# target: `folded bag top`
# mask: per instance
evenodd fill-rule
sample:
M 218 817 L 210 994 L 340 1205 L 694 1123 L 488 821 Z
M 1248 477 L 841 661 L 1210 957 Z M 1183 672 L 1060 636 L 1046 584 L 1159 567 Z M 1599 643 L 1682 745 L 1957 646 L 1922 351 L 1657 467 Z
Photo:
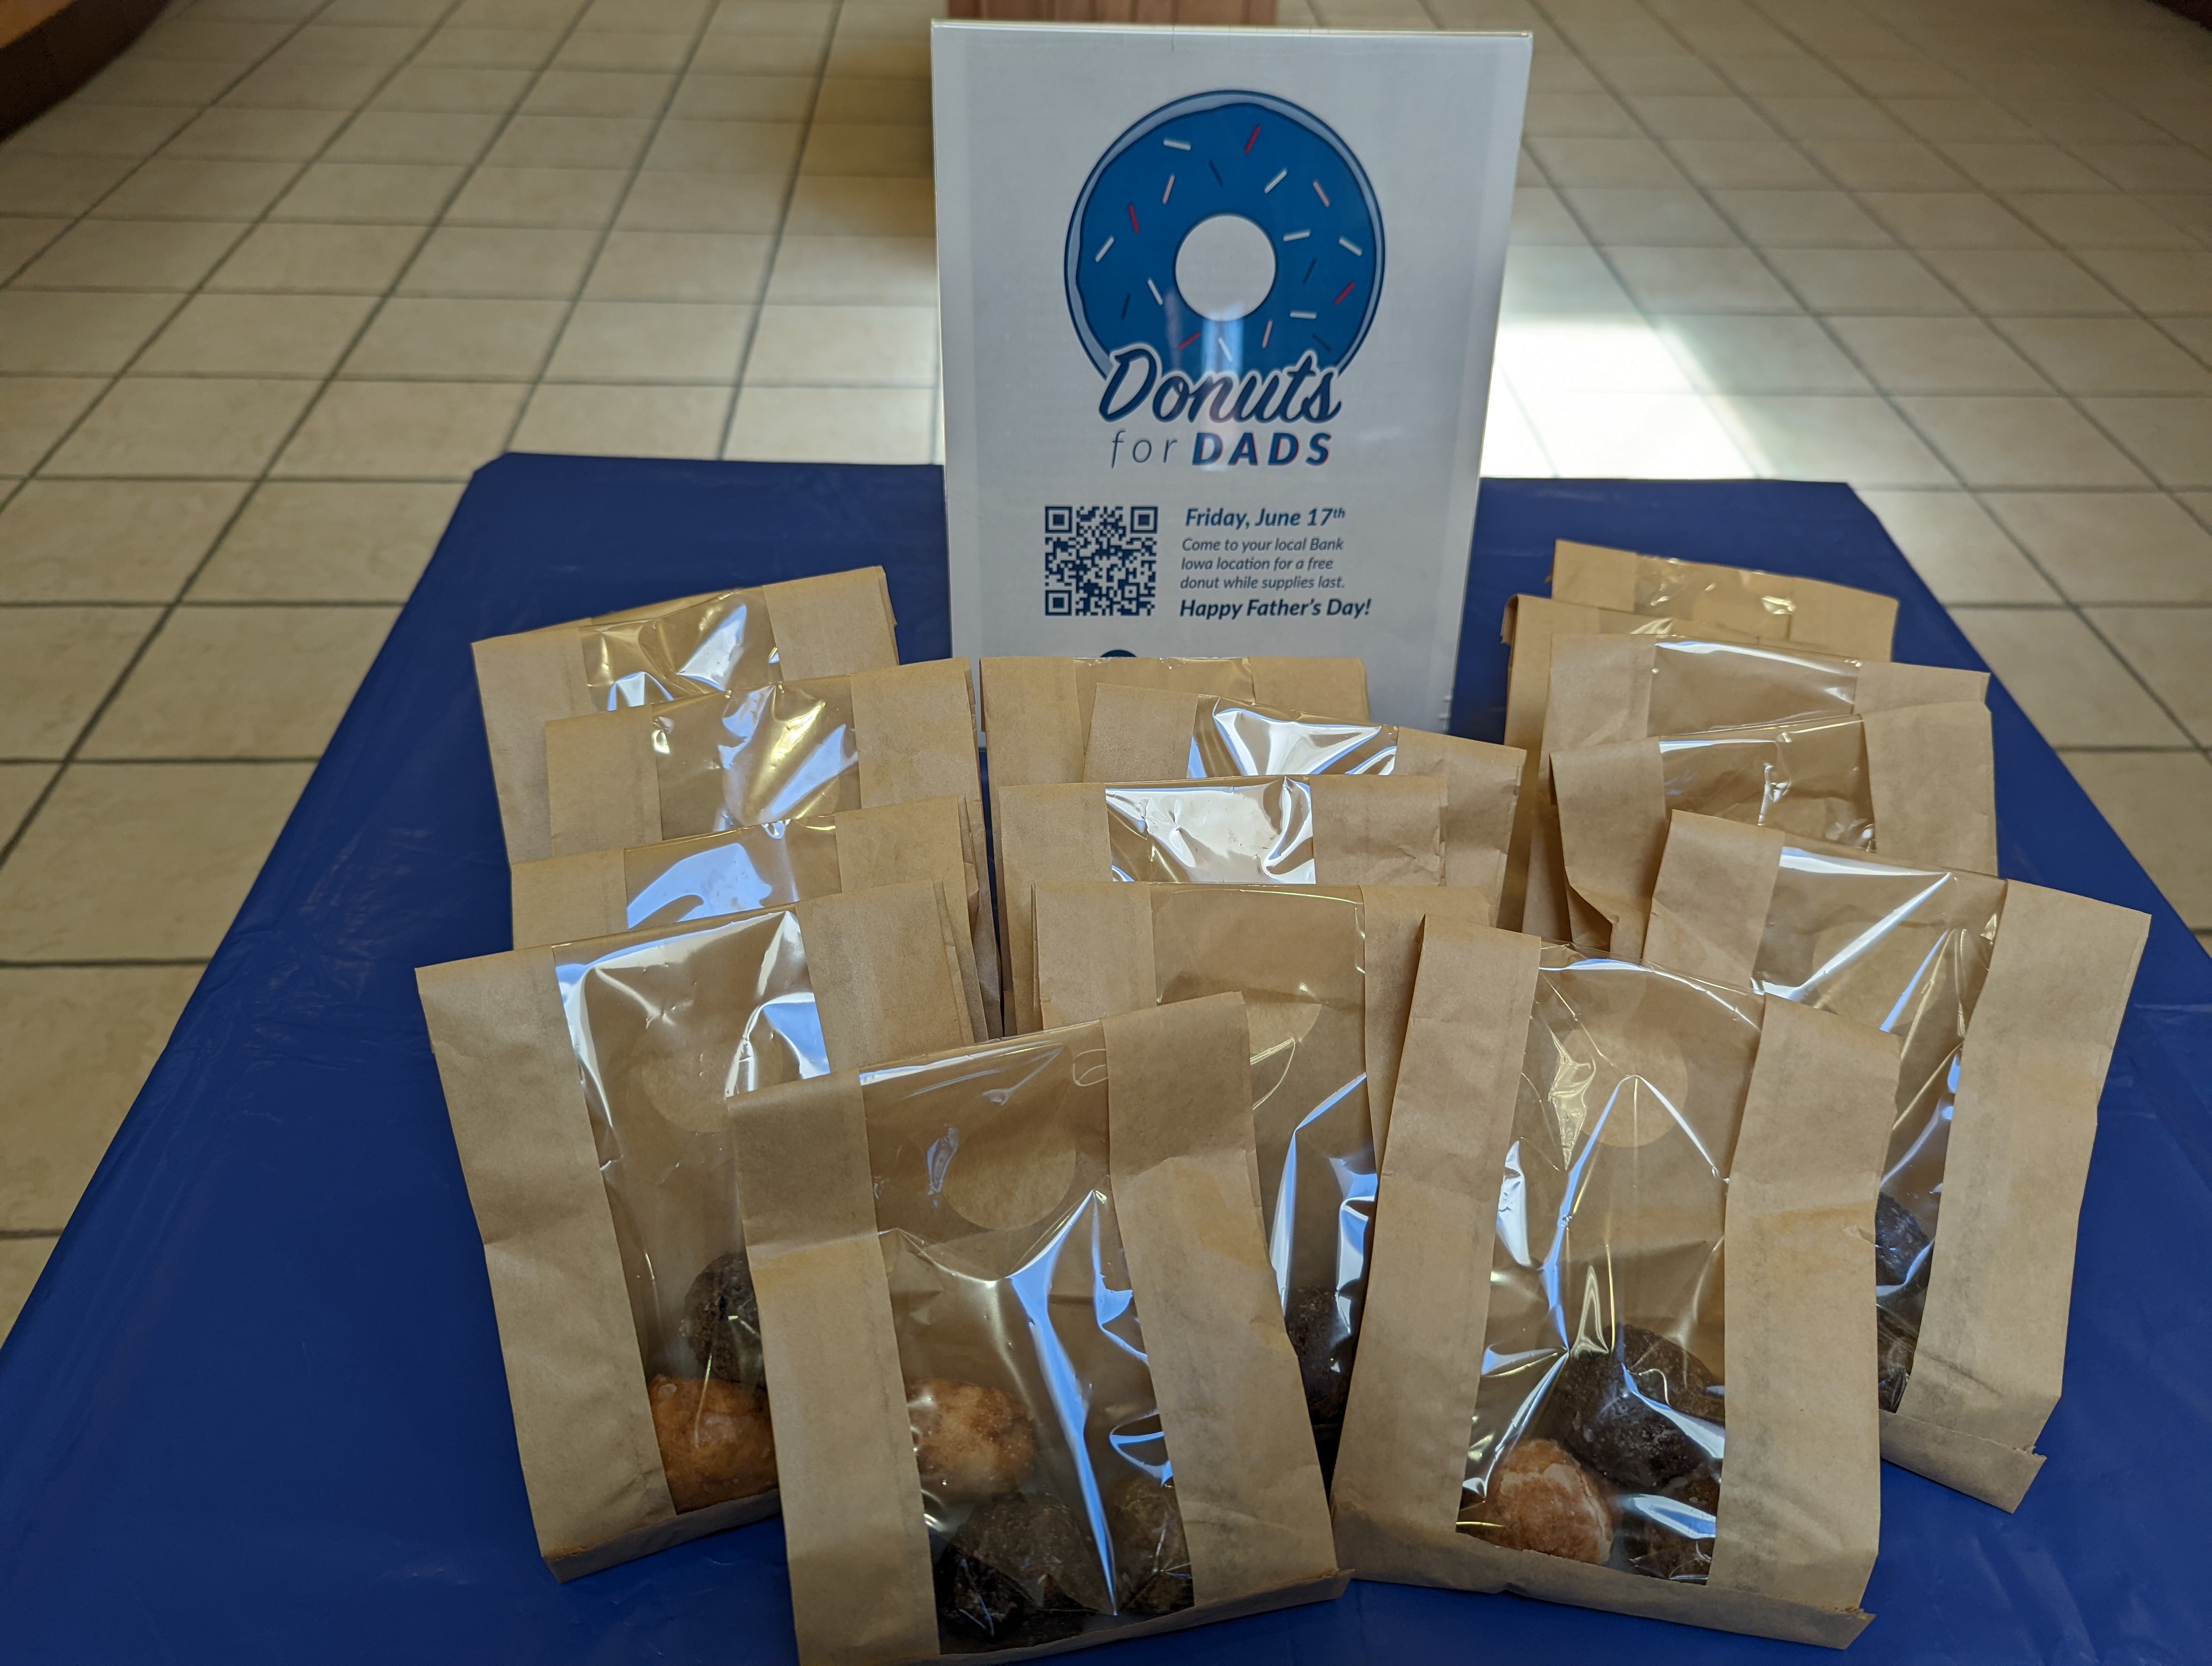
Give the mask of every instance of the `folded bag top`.
M 1553 754 L 1655 736 L 1682 735 L 1720 728 L 1880 712 L 1906 706 L 1986 701 L 1987 672 L 1828 655 L 1789 645 L 1615 635 L 1560 634 L 1552 638 L 1548 696 L 1527 842 L 1527 889 L 1521 929 L 1561 940 L 1574 934 L 1575 917 L 1564 876 L 1557 807 L 1547 766 Z
M 1231 995 L 794 1084 L 732 1104 L 732 1120 L 770 1395 L 787 1414 L 777 1427 L 794 1624 L 802 1662 L 873 1663 L 1097 1643 L 1330 1596 L 1343 1588 L 1294 1364 L 1276 1316 L 1255 1195 L 1243 1010 Z
M 1389 725 L 1309 716 L 1245 701 L 1165 689 L 1108 684 L 1097 691 L 1083 779 L 1100 782 L 1310 775 L 1431 775 L 1445 781 L 1444 875 L 1449 885 L 1477 886 L 1495 900 L 1500 894 L 1524 758 L 1516 749 Z
M 796 818 L 951 796 L 962 802 L 966 860 L 979 874 L 986 870 L 986 840 L 969 662 L 948 659 L 831 678 L 778 683 L 556 721 L 544 729 L 554 854 L 566 856 L 647 845 Z M 997 926 L 980 887 L 973 952 L 985 1009 L 996 1026 L 1000 985 Z
M 1954 702 L 1620 742 L 1553 754 L 1551 771 L 1575 941 L 1586 948 L 1632 956 L 1640 953 L 1670 812 L 1679 810 L 1780 830 L 1790 835 L 1937 866 L 1988 873 L 1996 866 L 1994 766 L 1989 712 L 1978 702 Z
M 1837 1013 L 1897 1035 L 1904 1057 L 1875 1223 L 1875 1279 L 1884 1453 L 1890 1460 L 2008 1510 L 2015 1507 L 2043 1462 L 2033 1447 L 2060 1393 L 2077 1219 L 2106 1073 L 2148 925 L 2142 913 L 1984 874 L 1927 866 L 1789 839 L 1778 831 L 1678 812 L 1669 832 L 1644 951 L 1646 962 Z
M 1482 894 L 1461 888 L 1370 886 L 1346 890 L 1110 884 L 1041 885 L 1035 891 L 1038 980 L 1043 1023 L 1053 1026 L 1234 992 L 1244 999 L 1252 1051 L 1252 1118 L 1270 1262 L 1325 1472 L 1332 1463 L 1357 1347 L 1374 1188 L 1423 922 L 1435 917 L 1486 923 L 1488 911 Z
M 999 790 L 996 835 L 1009 947 L 1010 1027 L 1018 1031 L 1039 1026 L 1032 892 L 1040 884 L 1107 879 L 1163 883 L 1314 885 L 1442 885 L 1443 879 L 1444 781 L 1433 776 L 1322 775 L 1008 787 Z
M 1526 1596 L 1840 1647 L 1867 1623 L 1858 1606 L 1877 1551 L 1881 1467 L 1873 1395 L 1874 1305 L 1867 1298 L 1877 1170 L 1897 1086 L 1895 1039 L 1835 1016 L 1617 960 L 1587 958 L 1520 935 L 1431 921 L 1426 930 L 1378 1194 L 1361 1350 L 1334 1481 L 1340 1558 L 1367 1578 Z
M 873 808 L 832 811 L 687 838 L 516 864 L 511 871 L 514 943 L 520 947 L 707 920 L 854 890 L 932 879 L 963 903 L 969 930 L 957 945 L 978 1036 L 994 1032 L 982 1007 L 975 958 L 975 930 L 986 919 L 979 873 L 968 856 L 961 800 L 940 798 Z
M 1865 659 L 1887 659 L 1891 654 L 1898 605 L 1895 598 L 1827 581 L 1719 564 L 1688 562 L 1560 539 L 1555 545 L 1551 593 L 1559 600 L 1724 627 L 1754 637 Z
M 773 1511 L 775 1473 L 723 1107 L 732 1098 L 865 1060 L 976 1040 L 957 950 L 964 924 L 938 884 L 924 883 L 828 896 L 780 909 L 523 950 L 421 970 L 418 986 L 484 1251 L 527 1493 L 541 1552 L 562 1578 L 588 1572 Z
M 706 693 L 888 667 L 898 664 L 895 623 L 883 569 L 873 567 L 813 578 L 688 597 L 634 610 L 477 641 L 473 653 L 510 863 L 553 854 L 546 792 L 544 727 L 557 719 L 652 704 Z
M 1103 687 L 1142 687 L 1216 696 L 1351 721 L 1363 721 L 1369 715 L 1364 662 L 1358 658 L 1240 657 L 1233 658 L 1150 658 L 1121 655 L 1093 660 L 1026 656 L 984 658 L 979 662 L 984 727 L 994 791 L 1008 787 L 1080 781 L 1097 691 Z

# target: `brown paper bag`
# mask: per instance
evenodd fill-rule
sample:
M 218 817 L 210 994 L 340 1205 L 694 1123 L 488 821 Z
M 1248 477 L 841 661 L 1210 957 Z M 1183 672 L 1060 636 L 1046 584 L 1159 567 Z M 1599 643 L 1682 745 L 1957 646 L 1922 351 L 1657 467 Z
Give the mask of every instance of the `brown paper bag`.
M 554 854 L 567 855 L 631 848 L 792 818 L 953 796 L 963 802 L 967 860 L 980 873 L 988 870 L 971 683 L 967 661 L 943 660 L 806 682 L 791 682 L 570 719 L 545 725 L 544 746 Z M 987 1015 L 1000 1006 L 1000 944 L 988 896 L 979 888 L 980 909 L 973 950 Z
M 1445 883 L 1477 887 L 1495 900 L 1500 894 L 1524 758 L 1512 748 L 1393 726 L 1315 718 L 1219 696 L 1153 688 L 1108 684 L 1097 691 L 1083 779 L 1100 782 L 1290 775 L 1434 775 L 1446 782 Z
M 1778 830 L 1678 813 L 1668 838 L 1644 951 L 1647 963 L 1839 1013 L 1899 1035 L 1904 1059 L 1876 1223 L 1876 1297 L 1885 1457 L 2010 1511 L 2044 1462 L 2032 1449 L 2060 1393 L 2075 1229 L 2106 1071 L 2148 927 L 2143 914 L 2016 882 L 1793 842 Z
M 554 720 L 789 679 L 809 679 L 896 666 L 895 625 L 883 569 L 873 567 L 810 579 L 685 598 L 643 609 L 478 641 L 473 649 L 491 759 L 510 863 L 554 854 L 546 798 L 544 727 Z
M 1551 593 L 1559 600 L 1728 628 L 1756 638 L 1863 659 L 1885 660 L 1890 657 L 1899 603 L 1890 596 L 1815 580 L 1717 564 L 1686 562 L 1562 540 L 1556 542 Z
M 775 1474 L 726 1134 L 711 1132 L 726 1097 L 874 1058 L 974 1040 L 957 950 L 961 926 L 935 883 L 841 894 L 702 925 L 657 928 L 424 968 L 417 979 L 460 1156 L 483 1243 L 523 1467 L 541 1552 L 560 1578 L 571 1578 L 773 1512 Z
M 1987 873 L 1996 866 L 1994 771 L 1989 713 L 1978 703 L 1949 702 L 1625 742 L 1553 754 L 1551 769 L 1567 885 L 1577 905 L 1576 941 L 1585 949 L 1635 958 L 1640 954 L 1669 814 L 1677 810 L 1772 827 L 1791 835 L 1929 865 Z
M 514 944 L 525 947 L 720 917 L 851 891 L 926 880 L 940 884 L 948 897 L 963 897 L 968 929 L 957 945 L 976 1035 L 995 1033 L 996 1010 L 987 1018 L 976 981 L 974 937 L 985 921 L 978 872 L 966 856 L 961 800 L 942 798 L 869 809 L 838 811 L 643 846 L 517 864 L 511 872 Z
M 1531 870 L 1544 872 L 1547 884 L 1533 889 L 1565 901 L 1565 916 L 1554 907 L 1539 921 L 1525 914 L 1522 929 L 1582 941 L 1601 940 L 1565 885 L 1555 800 L 1551 794 L 1548 761 L 1553 753 L 1621 741 L 1934 703 L 1985 702 L 1987 672 L 1831 656 L 1773 643 L 1743 644 L 1644 636 L 1559 635 L 1553 638 L 1550 684 L 1538 772 L 1539 800 L 1529 847 Z
M 1421 924 L 1430 917 L 1486 924 L 1488 906 L 1480 893 L 1456 887 L 1267 888 L 1110 884 L 1039 885 L 1035 893 L 1039 990 L 1044 1024 L 1054 1026 L 1234 991 L 1244 998 L 1254 1056 L 1253 1102 L 1260 1183 L 1275 1283 L 1300 1371 L 1325 1474 L 1333 1463 L 1356 1351 L 1374 1183 L 1412 994 Z
M 1340 1559 L 1368 1579 L 1494 1590 L 1839 1648 L 1867 1623 L 1858 1606 L 1876 1554 L 1880 1493 L 1869 1276 L 1876 1175 L 1898 1081 L 1895 1040 L 1835 1016 L 1616 961 L 1585 960 L 1529 937 L 1431 921 L 1427 928 L 1382 1167 L 1358 1373 L 1352 1390 L 1334 1493 Z
M 1553 843 L 1547 863 L 1540 851 L 1532 860 L 1532 844 L 1541 829 L 1555 830 L 1555 818 L 1539 817 L 1540 806 L 1548 806 L 1548 754 L 1545 746 L 1553 641 L 1560 636 L 1596 635 L 1676 637 L 1747 642 L 1757 640 L 1746 632 L 1521 594 L 1509 599 L 1501 625 L 1501 638 L 1510 648 L 1504 744 L 1524 752 L 1522 783 L 1516 800 L 1516 821 L 1500 911 L 1502 923 L 1548 938 L 1564 939 L 1568 932 L 1563 878 Z
M 771 1089 L 730 1106 L 770 1391 L 779 1412 L 777 1441 L 799 1660 L 865 1666 L 949 1653 L 1057 1651 L 1330 1596 L 1340 1590 L 1322 1483 L 1299 1404 L 1297 1368 L 1278 1325 L 1255 1192 L 1245 1024 L 1232 995 Z
M 1176 883 L 1316 885 L 1443 884 L 1443 781 L 1429 776 L 1273 777 L 1141 784 L 1077 784 L 1000 789 L 996 830 L 1003 909 L 1011 946 L 1009 1029 L 1019 1031 L 1039 1027 L 1031 892 L 1041 883 L 1115 879 Z

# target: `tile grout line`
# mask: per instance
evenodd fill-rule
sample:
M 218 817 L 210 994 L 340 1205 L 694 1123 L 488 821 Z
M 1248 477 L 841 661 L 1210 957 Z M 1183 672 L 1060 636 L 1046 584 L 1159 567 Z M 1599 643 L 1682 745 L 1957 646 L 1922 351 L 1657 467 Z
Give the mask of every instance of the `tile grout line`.
M 1711 194 L 1716 187 L 1709 187 L 1687 172 L 1666 147 L 1666 142 L 1658 137 L 1613 80 L 1605 74 L 1601 67 L 1587 60 L 1578 52 L 1573 54 L 1643 136 L 1644 141 L 1682 174 L 1691 187 L 1712 211 L 1744 240 L 1744 246 L 1766 271 L 1803 303 L 1803 298 L 1767 258 L 1765 246 L 1749 236 L 1743 228 Z M 2170 703 L 2152 687 L 2148 679 L 2129 658 L 2119 651 L 2111 640 L 2052 578 L 2042 563 L 2013 538 L 2008 529 L 1990 516 L 1991 523 L 2062 599 L 2062 603 L 2106 650 L 2126 674 L 2182 735 L 2188 736 L 2191 733 Z M 1865 376 L 1881 400 L 1951 476 L 1957 489 L 1973 497 L 1979 506 L 1978 489 L 1970 484 L 1908 412 L 1899 408 L 1896 398 L 1869 369 L 1866 364 L 1831 323 L 1826 315 L 1808 307 L 1805 313 L 1848 360 Z M 1647 329 L 1652 328 L 1650 317 L 1625 280 L 1620 268 L 1612 258 L 1607 246 L 1590 233 L 1590 227 L 1563 191 L 1553 183 L 1549 170 L 1531 152 L 1531 156 L 1564 209 L 1589 238 L 1591 248 L 1620 285 Z M 1656 25 L 1665 29 L 1683 46 L 1686 55 L 1730 88 L 1735 96 L 1758 110 L 1755 95 L 1751 94 L 1715 60 L 1693 46 L 1662 17 L 1654 17 Z M 1785 133 L 1778 142 L 1787 146 L 1835 191 L 1848 200 L 1863 213 L 1867 211 L 1856 192 L 1844 185 L 1816 158 L 1808 154 L 1795 137 Z M 2045 379 L 2057 398 L 2072 409 L 2139 468 L 2142 466 L 2131 453 L 2111 435 L 2070 395 L 2051 385 Z M 1885 101 L 1867 90 L 1864 83 L 1855 80 L 1823 53 L 1809 48 L 1808 54 L 1825 68 L 1856 86 L 1872 101 L 1879 105 Z M 1955 296 L 1966 309 L 1966 314 L 1988 329 L 1992 328 L 1986 315 L 1937 271 L 1933 271 L 1932 276 Z M 1543 0 L 1530 0 L 1531 7 L 1556 30 L 1559 30 L 1557 20 L 1552 17 Z M 2179 502 L 2175 494 L 2157 483 L 2156 477 L 2146 468 L 2142 471 L 2153 483 L 2153 491 Z M 1917 252 L 1907 251 L 1909 257 L 1918 262 Z M 2040 368 L 2032 366 L 2039 378 L 2044 377 Z M 2072 258 L 2070 251 L 2060 250 L 2069 259 Z M 1978 193 L 1987 198 L 1990 195 L 1984 188 Z M 2139 313 L 2136 315 L 2144 322 L 2150 321 Z M 1893 240 L 1892 246 L 1903 247 Z M 1565 32 L 1561 30 L 1562 40 L 1565 39 Z M 1572 51 L 1571 40 L 1567 43 Z
M 599 264 L 665 123 L 676 99 L 719 10 L 718 0 L 707 0 L 680 64 L 670 76 L 669 84 L 604 225 L 600 228 L 574 289 L 554 331 L 503 436 L 500 455 L 508 452 L 536 402 L 536 397 L 582 301 Z M 550 67 L 550 58 L 515 106 L 517 114 Z M 586 5 L 571 26 L 570 38 L 590 9 Z M 672 384 L 654 381 L 651 386 L 720 386 L 716 383 Z M 604 386 L 633 386 L 629 383 L 600 383 Z
M 736 423 L 776 265 L 781 256 L 791 213 L 819 110 L 823 87 L 842 19 L 843 0 L 831 0 L 827 27 L 823 33 L 796 155 L 778 210 L 763 271 L 759 300 L 749 321 L 738 361 L 730 403 L 714 453 L 715 459 L 727 459 L 734 437 Z
M 0 872 L 27 836 L 72 767 L 78 763 L 82 749 L 158 639 L 161 638 L 175 612 L 267 479 L 277 459 L 319 404 L 335 377 L 336 366 L 343 363 L 343 352 L 334 362 L 333 371 L 320 380 L 317 392 L 306 400 L 270 452 L 252 482 L 210 539 L 205 550 L 181 581 L 175 593 L 127 659 L 85 720 L 52 776 L 44 783 L 4 841 L 0 841 Z M 109 382 L 107 389 L 94 400 L 41 459 L 38 467 L 43 470 L 58 451 L 129 374 L 130 367 L 141 358 L 158 337 L 158 331 L 143 342 Z M 368 97 L 370 100 L 414 58 L 465 0 L 449 0 L 437 21 L 426 27 L 413 48 L 386 69 Z M 281 192 L 273 196 L 251 222 L 255 228 L 267 222 L 268 214 L 349 125 L 349 121 L 340 123 L 311 156 L 301 161 Z M 257 68 L 339 0 L 326 0 L 326 3 L 307 16 L 253 66 Z M 343 350 L 349 352 L 380 307 L 372 308 Z M 204 292 L 206 277 L 212 275 L 213 268 L 186 295 L 177 311 Z

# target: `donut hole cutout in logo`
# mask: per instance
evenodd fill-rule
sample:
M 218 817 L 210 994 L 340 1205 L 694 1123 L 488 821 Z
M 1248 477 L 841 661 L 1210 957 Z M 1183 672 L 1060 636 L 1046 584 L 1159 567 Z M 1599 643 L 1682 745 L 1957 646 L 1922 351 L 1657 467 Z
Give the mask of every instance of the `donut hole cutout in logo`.
M 1325 464 L 1330 451 L 1326 425 L 1342 410 L 1335 382 L 1365 337 L 1380 301 L 1384 235 L 1374 191 L 1357 158 L 1326 123 L 1288 100 L 1252 91 L 1220 91 L 1187 97 L 1157 109 L 1122 133 L 1091 171 L 1071 216 L 1065 262 L 1066 298 L 1079 338 L 1104 383 L 1097 411 L 1103 422 L 1161 425 L 1166 435 L 1115 430 L 1111 463 L 1182 462 L 1219 467 Z

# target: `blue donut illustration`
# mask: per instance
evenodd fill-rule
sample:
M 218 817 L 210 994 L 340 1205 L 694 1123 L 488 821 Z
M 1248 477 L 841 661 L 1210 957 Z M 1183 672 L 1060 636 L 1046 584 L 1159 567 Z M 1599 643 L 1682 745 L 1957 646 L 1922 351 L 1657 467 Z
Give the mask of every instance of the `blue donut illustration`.
M 1115 353 L 1140 343 L 1183 375 L 1286 370 L 1310 352 L 1322 370 L 1345 365 L 1358 350 L 1375 315 L 1383 271 L 1383 232 L 1374 191 L 1356 156 L 1330 127 L 1297 105 L 1264 93 L 1224 90 L 1185 97 L 1156 110 L 1121 134 L 1091 171 L 1072 214 L 1066 251 L 1066 283 L 1071 313 L 1085 350 L 1102 374 L 1109 374 Z

